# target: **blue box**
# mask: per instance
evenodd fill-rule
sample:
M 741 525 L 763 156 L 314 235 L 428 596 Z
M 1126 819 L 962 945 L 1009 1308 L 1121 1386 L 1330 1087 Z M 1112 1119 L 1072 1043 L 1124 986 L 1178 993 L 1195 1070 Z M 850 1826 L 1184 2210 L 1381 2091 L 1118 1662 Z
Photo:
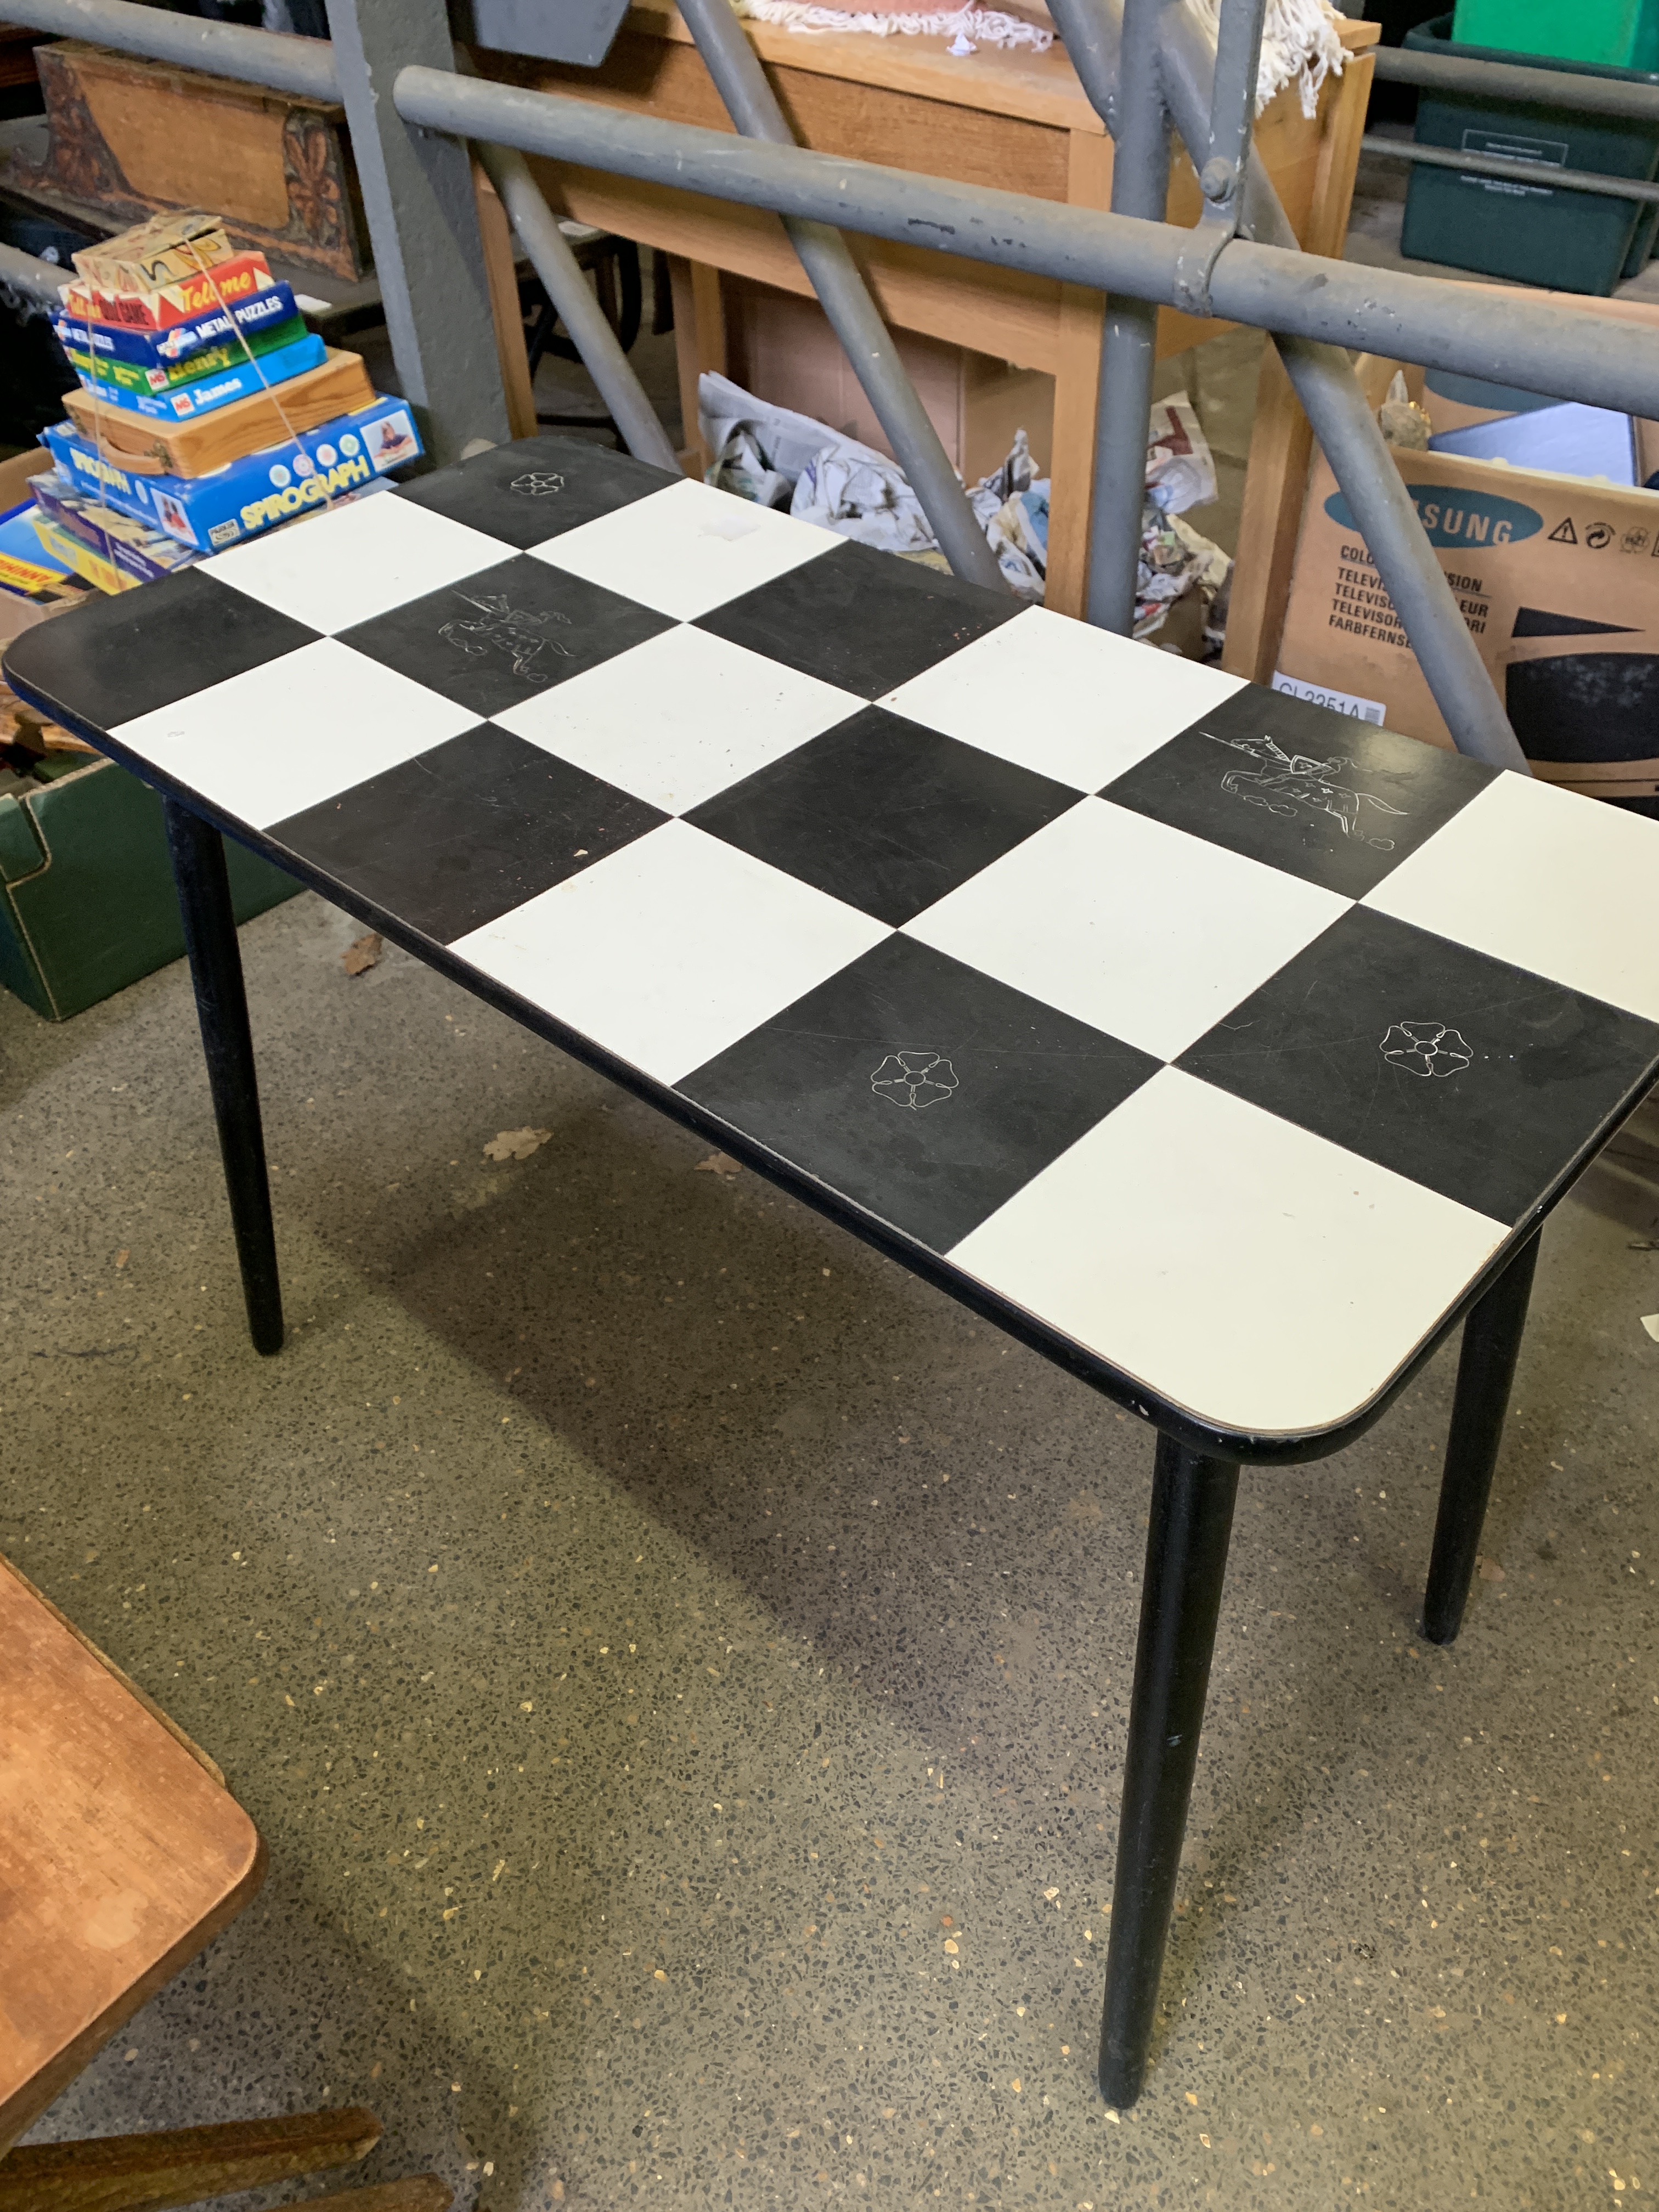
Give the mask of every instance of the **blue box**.
M 166 533 L 76 492 L 55 469 L 29 480 L 38 514 L 61 532 L 88 547 L 97 558 L 141 584 L 158 580 L 191 563 L 198 556 Z
M 168 421 L 191 420 L 324 365 L 328 349 L 322 337 L 308 334 L 295 343 L 222 371 L 153 394 L 125 391 L 82 373 L 82 384 L 103 404 L 143 417 Z
M 165 330 L 149 330 L 94 320 L 88 323 L 61 308 L 52 319 L 54 331 L 64 348 L 130 362 L 146 367 L 165 367 L 231 337 L 239 329 L 250 341 L 300 312 L 291 287 L 279 282 L 226 307 L 219 306 Z
M 408 403 L 389 396 L 287 441 L 242 457 L 209 476 L 191 478 L 131 472 L 98 453 L 65 421 L 40 434 L 58 468 L 76 488 L 204 552 L 221 550 L 344 493 L 356 490 L 421 454 L 423 451 Z

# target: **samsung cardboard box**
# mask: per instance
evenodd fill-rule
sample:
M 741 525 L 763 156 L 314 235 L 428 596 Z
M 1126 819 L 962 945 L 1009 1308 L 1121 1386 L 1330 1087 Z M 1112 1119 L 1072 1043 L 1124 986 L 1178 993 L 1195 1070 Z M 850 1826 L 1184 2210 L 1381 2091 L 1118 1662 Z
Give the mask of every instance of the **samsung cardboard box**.
M 1521 743 L 1537 775 L 1602 798 L 1651 800 L 1659 796 L 1659 491 L 1524 471 L 1448 453 L 1394 450 L 1394 458 Z M 1445 747 L 1452 742 L 1365 544 L 1323 455 L 1316 456 L 1294 568 L 1274 686 Z

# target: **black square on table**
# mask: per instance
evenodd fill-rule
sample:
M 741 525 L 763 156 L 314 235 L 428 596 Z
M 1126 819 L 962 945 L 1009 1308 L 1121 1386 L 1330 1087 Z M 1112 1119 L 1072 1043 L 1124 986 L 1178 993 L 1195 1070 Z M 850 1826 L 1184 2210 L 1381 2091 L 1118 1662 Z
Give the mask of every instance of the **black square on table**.
M 526 550 L 553 538 L 673 484 L 677 477 L 624 455 L 574 438 L 540 435 L 488 451 L 399 488 L 395 495 Z
M 1498 771 L 1453 753 L 1253 684 L 1240 690 L 1105 788 L 1110 800 L 1346 896 L 1360 898 L 1470 801 Z
M 696 627 L 859 696 L 875 700 L 1022 611 L 1022 601 L 851 541 L 702 617 Z
M 78 721 L 100 733 L 316 641 L 319 633 L 191 568 L 147 586 L 142 594 L 92 595 L 89 604 L 25 631 L 6 650 L 6 665 L 25 689 L 40 694 L 70 723 Z
M 1074 789 L 873 706 L 860 712 L 690 811 L 685 818 L 699 828 L 895 927 L 902 926 L 1060 814 L 1083 801 Z
M 402 605 L 340 634 L 343 642 L 485 717 L 504 712 L 674 626 L 672 619 L 528 556 L 521 556 Z
M 892 936 L 686 1078 L 676 1087 L 726 1121 L 934 1251 L 946 1252 L 1158 1070 L 1157 1060 L 910 938 Z
M 1180 1058 L 1181 1068 L 1489 1217 L 1515 1224 L 1616 1112 L 1659 1054 L 1659 1027 L 1592 998 L 1389 917 L 1354 907 Z
M 653 806 L 494 726 L 482 725 L 271 827 L 267 835 L 442 944 L 491 921 L 616 851 L 668 818 Z

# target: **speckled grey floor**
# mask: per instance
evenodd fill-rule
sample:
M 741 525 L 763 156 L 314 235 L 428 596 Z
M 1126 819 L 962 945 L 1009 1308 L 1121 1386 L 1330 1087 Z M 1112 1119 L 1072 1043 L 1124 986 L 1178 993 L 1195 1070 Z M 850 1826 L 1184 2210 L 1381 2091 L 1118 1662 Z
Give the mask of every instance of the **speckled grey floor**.
M 398 955 L 354 981 L 339 964 L 356 926 L 307 895 L 245 931 L 293 1334 L 268 1363 L 246 1346 L 185 974 L 175 968 L 56 1030 L 3 998 L 3 1547 L 221 1760 L 270 1844 L 270 1882 L 246 1914 L 99 2057 L 41 2128 L 64 2136 L 365 2100 L 387 2123 L 375 2176 L 436 2166 L 470 2208 L 951 2205 L 1561 2208 L 1656 2192 L 1655 1466 L 1659 1350 L 1638 1323 L 1659 1301 L 1659 1140 L 1630 1132 L 1549 1231 L 1514 1421 L 1468 1628 L 1444 1654 L 1414 1632 L 1452 1366 L 1443 1356 L 1364 1443 L 1326 1468 L 1245 1477 L 1155 2072 L 1138 2108 L 1103 2109 L 1091 2075 L 1151 1439 L 1109 1406 L 756 1181 L 701 1170 L 706 1149 Z M 522 1162 L 483 1157 L 500 1130 L 550 1132 Z

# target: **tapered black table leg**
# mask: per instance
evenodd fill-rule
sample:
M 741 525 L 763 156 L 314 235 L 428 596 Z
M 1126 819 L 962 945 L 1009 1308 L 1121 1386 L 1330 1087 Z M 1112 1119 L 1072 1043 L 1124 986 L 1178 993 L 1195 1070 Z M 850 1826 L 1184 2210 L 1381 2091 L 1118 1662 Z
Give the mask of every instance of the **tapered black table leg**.
M 242 972 L 222 840 L 216 828 L 179 802 L 164 798 L 162 804 L 219 1139 L 250 1330 L 254 1346 L 262 1355 L 278 1352 L 284 1340 L 282 1302 L 256 1074 Z
M 1158 1444 L 1121 1816 L 1099 2066 L 1100 2086 L 1109 2103 L 1121 2110 L 1133 2103 L 1141 2089 L 1154 2019 L 1206 1698 L 1237 1484 L 1236 1465 L 1200 1455 L 1160 1435 Z
M 1459 1632 L 1469 1590 L 1535 1271 L 1540 1236 L 1536 1232 L 1465 1317 L 1461 1356 L 1424 1611 L 1424 1633 L 1436 1644 L 1449 1644 Z

